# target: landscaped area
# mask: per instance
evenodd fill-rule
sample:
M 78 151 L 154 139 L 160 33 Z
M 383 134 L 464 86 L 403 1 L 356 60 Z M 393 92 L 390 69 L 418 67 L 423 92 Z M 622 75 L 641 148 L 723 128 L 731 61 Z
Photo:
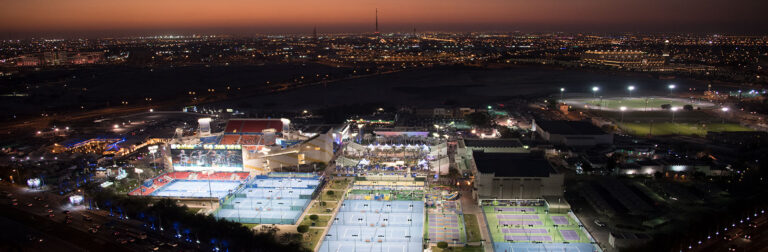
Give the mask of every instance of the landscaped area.
M 330 215 L 315 215 L 313 216 L 317 216 L 318 219 L 315 221 L 311 220 L 311 219 L 313 215 L 307 215 L 304 218 L 300 223 L 299 225 L 306 225 L 312 227 L 323 227 L 327 226 L 329 221 L 331 217 Z M 314 225 L 311 224 L 314 223 Z
M 304 234 L 302 242 L 302 246 L 312 251 L 320 240 L 323 232 L 323 228 L 310 228 L 308 232 Z
M 339 202 L 335 201 L 316 201 L 311 207 L 308 212 L 312 214 L 330 213 L 331 212 L 335 209 Z
M 467 235 L 467 242 L 478 242 L 482 240 L 482 239 L 479 226 L 477 219 L 477 217 L 473 214 L 464 214 L 464 219 Z

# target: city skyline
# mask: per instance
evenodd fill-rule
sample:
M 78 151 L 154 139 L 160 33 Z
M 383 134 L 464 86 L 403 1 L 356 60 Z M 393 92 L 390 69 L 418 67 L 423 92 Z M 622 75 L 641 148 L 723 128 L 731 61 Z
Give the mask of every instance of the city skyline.
M 554 0 L 536 1 L 485 1 L 481 3 L 462 0 L 449 2 L 432 0 L 412 2 L 398 0 L 386 2 L 337 0 L 320 2 L 306 1 L 263 3 L 232 0 L 212 2 L 204 1 L 183 2 L 171 0 L 145 4 L 122 1 L 97 2 L 89 0 L 78 0 L 62 2 L 46 0 L 26 2 L 5 2 L 0 14 L 0 34 L 11 36 L 18 34 L 125 34 L 151 32 L 182 32 L 243 34 L 256 33 L 309 33 L 315 25 L 321 33 L 356 32 L 374 32 L 375 8 L 379 11 L 380 32 L 410 32 L 415 25 L 420 31 L 556 31 L 611 32 L 635 31 L 648 32 L 710 32 L 761 33 L 766 31 L 764 19 L 759 10 L 767 8 L 768 3 L 744 0 L 727 2 L 714 0 L 700 1 L 646 1 L 628 0 L 622 1 L 588 0 L 564 2 Z

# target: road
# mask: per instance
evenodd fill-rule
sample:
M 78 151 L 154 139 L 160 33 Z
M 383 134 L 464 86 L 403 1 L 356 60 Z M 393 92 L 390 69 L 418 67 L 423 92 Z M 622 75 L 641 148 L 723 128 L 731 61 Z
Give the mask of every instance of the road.
M 701 245 L 695 247 L 690 251 L 724 251 L 749 252 L 768 251 L 768 214 L 762 214 L 753 220 L 757 225 L 754 227 L 750 227 L 748 222 L 733 227 L 728 230 L 717 235 L 712 236 L 712 239 L 704 241 Z M 750 235 L 747 237 L 744 235 Z
M 123 220 L 109 215 L 109 211 L 89 210 L 82 206 L 71 206 L 65 197 L 45 192 L 32 190 L 3 183 L 0 187 L 0 215 L 6 219 L 0 219 L 0 223 L 5 222 L 19 227 L 23 230 L 27 230 L 24 237 L 29 234 L 36 238 L 40 237 L 44 240 L 35 244 L 42 251 L 50 251 L 44 247 L 54 247 L 58 250 L 69 251 L 110 251 L 114 252 L 125 251 L 149 251 L 153 250 L 170 251 L 174 250 L 191 251 L 196 250 L 189 244 L 181 243 L 170 237 L 171 234 L 159 234 L 148 232 L 146 239 L 141 239 L 137 235 L 146 231 L 141 222 L 132 220 Z M 92 232 L 92 228 L 98 226 L 97 231 Z

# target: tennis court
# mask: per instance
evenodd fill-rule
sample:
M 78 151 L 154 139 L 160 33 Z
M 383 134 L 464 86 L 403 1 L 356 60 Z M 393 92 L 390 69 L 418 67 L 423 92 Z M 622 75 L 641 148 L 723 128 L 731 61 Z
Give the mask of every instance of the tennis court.
M 309 203 L 319 183 L 319 179 L 312 177 L 302 177 L 296 178 L 260 176 L 246 183 L 246 186 L 231 194 L 225 199 L 215 214 L 216 217 L 243 223 L 278 224 L 295 224 Z
M 341 207 L 322 243 L 319 251 L 386 251 L 413 252 L 422 251 L 422 244 L 424 228 L 424 203 L 420 201 L 385 201 L 363 200 L 346 200 L 342 202 Z
M 563 244 L 551 243 L 494 243 L 494 251 L 499 252 L 550 252 L 554 251 L 561 252 L 594 252 L 598 251 L 593 244 L 577 243 Z
M 221 198 L 236 189 L 241 183 L 240 181 L 200 180 L 172 180 L 169 184 L 159 188 L 150 195 L 154 196 L 171 197 L 196 198 L 206 198 L 210 197 Z
M 579 226 L 577 221 L 567 214 L 550 214 L 546 206 L 538 202 L 510 202 L 499 203 L 508 205 L 498 205 L 494 202 L 489 205 L 484 205 L 483 209 L 494 246 L 495 251 L 514 252 L 555 251 L 578 252 L 599 251 L 584 231 Z

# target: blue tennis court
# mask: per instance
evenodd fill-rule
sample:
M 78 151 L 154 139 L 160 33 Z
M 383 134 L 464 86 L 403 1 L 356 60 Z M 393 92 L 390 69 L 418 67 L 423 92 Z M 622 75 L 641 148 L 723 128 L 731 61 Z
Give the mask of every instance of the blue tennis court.
M 318 252 L 337 252 L 360 251 L 372 251 L 380 252 L 378 251 L 389 252 L 418 252 L 422 251 L 422 243 L 420 242 L 385 243 L 374 243 L 354 241 L 324 241 Z
M 271 178 L 262 176 L 248 182 L 246 187 L 240 189 L 232 194 L 224 200 L 221 206 L 216 213 L 216 217 L 243 223 L 280 224 L 295 224 L 311 200 L 312 194 L 315 193 L 319 180 L 313 177 L 290 178 L 282 177 Z
M 367 252 L 371 251 L 416 252 L 422 251 L 422 244 L 424 229 L 424 203 L 420 201 L 382 201 L 360 200 L 344 200 L 342 205 L 328 232 L 324 238 L 319 251 L 360 251 Z
M 209 197 L 222 198 L 237 188 L 241 183 L 240 181 L 200 180 L 175 180 L 151 193 L 152 196 L 173 197 L 196 198 L 205 198 Z

